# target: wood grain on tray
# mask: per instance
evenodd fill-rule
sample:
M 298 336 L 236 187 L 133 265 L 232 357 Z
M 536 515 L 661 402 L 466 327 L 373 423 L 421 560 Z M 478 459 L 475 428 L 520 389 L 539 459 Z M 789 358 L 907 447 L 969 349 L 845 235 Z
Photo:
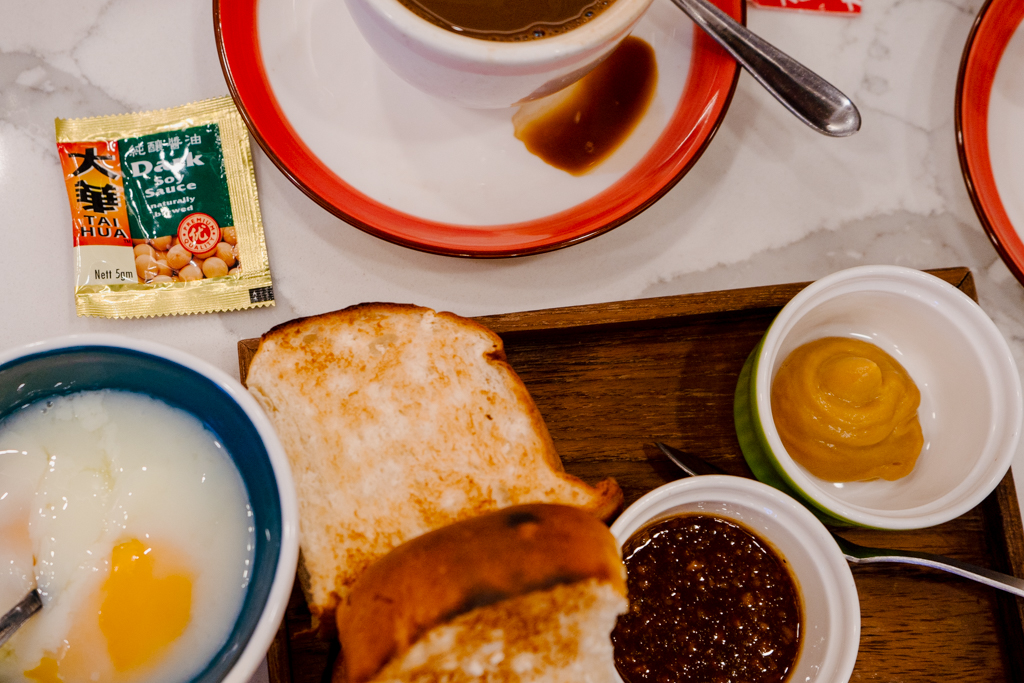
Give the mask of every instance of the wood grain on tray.
M 503 337 L 509 362 L 527 385 L 548 425 L 567 471 L 591 483 L 612 475 L 621 484 L 627 506 L 648 491 L 681 476 L 677 468 L 650 444 L 659 440 L 702 455 L 734 475 L 752 477 L 740 452 L 733 425 L 733 395 L 740 368 L 780 308 L 808 283 L 791 284 L 481 317 L 477 319 Z M 943 572 L 901 565 L 877 565 L 853 569 L 861 602 L 862 634 L 854 681 L 1024 681 L 1024 601 Z M 910 531 L 844 530 L 844 535 L 859 544 L 934 552 L 1024 577 L 1024 530 L 1010 473 L 983 504 L 956 520 L 928 529 Z M 278 636 L 268 656 L 273 683 L 321 683 L 333 647 L 308 632 L 309 616 L 297 586 Z M 973 277 L 966 267 L 930 271 L 976 299 Z M 243 379 L 259 340 L 239 341 L 240 374 Z

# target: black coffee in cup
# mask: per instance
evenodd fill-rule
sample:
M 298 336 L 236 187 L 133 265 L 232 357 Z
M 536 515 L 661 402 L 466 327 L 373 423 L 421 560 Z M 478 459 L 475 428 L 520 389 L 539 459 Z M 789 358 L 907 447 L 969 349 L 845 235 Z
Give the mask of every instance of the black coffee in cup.
M 400 0 L 404 6 L 431 23 L 456 33 L 478 39 L 507 42 L 529 41 L 565 33 L 591 20 L 610 5 L 615 0 Z

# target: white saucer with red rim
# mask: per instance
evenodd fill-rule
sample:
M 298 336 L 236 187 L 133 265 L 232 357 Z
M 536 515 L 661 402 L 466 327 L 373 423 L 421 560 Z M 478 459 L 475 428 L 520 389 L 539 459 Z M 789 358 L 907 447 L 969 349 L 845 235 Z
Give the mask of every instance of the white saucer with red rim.
M 511 118 L 515 110 L 469 110 L 428 96 L 399 79 L 377 57 L 354 26 L 344 2 L 328 0 L 215 0 L 215 26 L 222 63 L 233 95 L 255 138 L 279 168 L 314 200 L 349 223 L 389 241 L 425 251 L 461 256 L 496 257 L 536 253 L 571 245 L 614 228 L 648 207 L 676 183 L 700 156 L 724 117 L 738 77 L 738 66 L 667 0 L 656 0 L 633 33 L 654 47 L 659 71 L 658 86 L 650 108 L 628 139 L 612 156 L 587 175 L 576 177 L 546 164 L 515 138 Z M 742 21 L 745 12 L 742 0 L 716 0 L 717 4 Z

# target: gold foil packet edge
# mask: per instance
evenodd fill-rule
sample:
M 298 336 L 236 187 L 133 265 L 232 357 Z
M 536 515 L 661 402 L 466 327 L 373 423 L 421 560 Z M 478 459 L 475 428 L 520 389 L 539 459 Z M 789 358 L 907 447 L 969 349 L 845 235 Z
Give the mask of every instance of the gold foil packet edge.
M 269 275 L 216 280 L 165 284 L 157 290 L 151 285 L 97 285 L 81 287 L 76 291 L 76 312 L 78 316 L 113 318 L 132 318 L 222 312 L 275 306 L 275 299 L 252 301 L 253 290 L 266 289 L 272 291 L 273 286 Z
M 141 112 L 122 113 L 80 118 L 55 118 L 56 142 L 85 142 L 141 136 L 159 132 L 172 131 L 210 123 L 219 123 L 225 117 L 240 117 L 231 96 L 222 96 L 163 109 Z

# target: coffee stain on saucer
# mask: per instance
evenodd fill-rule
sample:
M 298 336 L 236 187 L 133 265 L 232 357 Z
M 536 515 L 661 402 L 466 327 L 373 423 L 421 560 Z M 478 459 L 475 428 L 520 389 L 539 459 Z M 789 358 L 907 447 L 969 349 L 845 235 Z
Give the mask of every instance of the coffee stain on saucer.
M 627 138 L 642 118 L 651 103 L 657 82 L 657 66 L 653 48 L 642 39 L 629 36 L 603 62 L 576 83 L 553 95 L 522 105 L 512 117 L 516 137 L 524 143 L 529 151 L 551 165 L 577 177 L 589 172 L 613 153 Z

